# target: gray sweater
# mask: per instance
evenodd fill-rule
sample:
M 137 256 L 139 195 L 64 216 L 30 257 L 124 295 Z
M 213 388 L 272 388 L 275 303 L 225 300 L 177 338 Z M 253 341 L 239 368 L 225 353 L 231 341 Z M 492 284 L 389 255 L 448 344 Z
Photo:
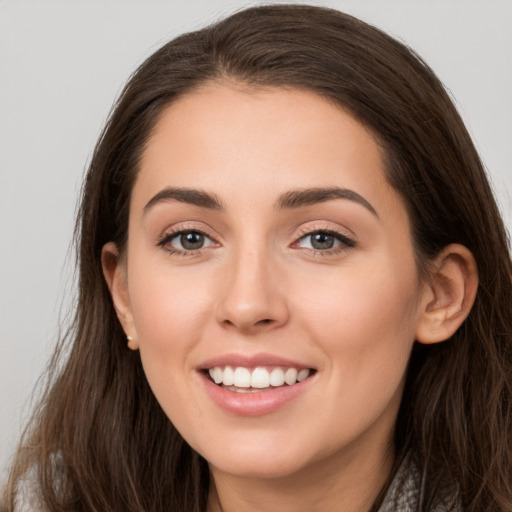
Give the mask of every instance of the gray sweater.
M 424 500 L 422 496 L 422 476 L 421 471 L 415 457 L 410 452 L 403 461 L 386 494 L 382 504 L 377 512 L 462 512 L 462 509 L 458 503 L 457 496 L 457 487 L 452 482 L 440 480 L 436 488 L 436 494 L 434 502 L 429 504 L 423 504 Z

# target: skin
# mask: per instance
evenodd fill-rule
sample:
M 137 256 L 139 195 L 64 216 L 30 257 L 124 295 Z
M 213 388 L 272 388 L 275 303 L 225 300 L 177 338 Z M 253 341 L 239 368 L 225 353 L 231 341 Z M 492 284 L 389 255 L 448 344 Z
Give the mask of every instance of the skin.
M 283 511 L 368 510 L 388 477 L 393 461 L 392 435 L 403 390 L 407 362 L 415 339 L 429 344 L 448 338 L 463 320 L 476 290 L 476 273 L 469 253 L 459 246 L 450 246 L 436 262 L 436 273 L 427 286 L 418 276 L 407 213 L 398 193 L 386 182 L 380 148 L 371 134 L 342 109 L 313 93 L 286 89 L 255 90 L 228 83 L 205 85 L 175 102 L 163 112 L 146 147 L 132 195 L 127 249 L 122 258 L 113 243 L 104 247 L 103 263 L 118 315 L 133 348 L 138 348 L 147 378 L 161 406 L 188 443 L 209 461 L 213 482 L 208 510 Z M 209 398 L 199 368 L 208 359 L 225 354 L 255 355 L 262 352 L 298 361 L 316 370 L 302 393 L 274 412 L 250 417 L 226 412 Z M 284 194 L 292 190 L 336 187 L 357 193 L 364 201 L 340 197 L 295 207 L 275 207 Z M 196 189 L 216 197 L 222 209 L 156 196 L 168 187 Z M 180 231 L 199 231 L 207 235 L 203 249 L 188 252 L 180 243 Z M 333 249 L 312 250 L 311 232 L 338 232 Z

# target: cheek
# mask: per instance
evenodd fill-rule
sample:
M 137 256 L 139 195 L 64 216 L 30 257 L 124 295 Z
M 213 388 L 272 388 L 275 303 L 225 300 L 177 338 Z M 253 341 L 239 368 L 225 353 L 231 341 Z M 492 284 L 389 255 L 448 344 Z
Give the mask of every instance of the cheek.
M 139 352 L 147 380 L 163 410 L 172 422 L 188 431 L 192 426 L 182 427 L 190 422 L 201 423 L 199 414 L 191 415 L 191 411 L 200 411 L 200 406 L 195 400 L 195 395 L 190 392 L 190 376 L 194 367 L 193 360 L 199 350 L 206 326 L 210 319 L 214 299 L 210 289 L 205 284 L 205 277 L 201 273 L 179 272 L 170 271 L 168 265 L 140 266 L 134 265 L 134 269 L 130 276 L 130 294 L 132 298 L 132 308 L 139 344 Z
M 212 310 L 214 298 L 207 285 L 209 279 L 196 269 L 192 272 L 186 270 L 177 271 L 159 260 L 152 265 L 146 261 L 146 265 L 139 265 L 134 261 L 129 284 L 132 310 L 142 356 L 146 354 L 172 365 L 183 359 L 197 343 Z
M 329 281 L 321 283 L 317 286 L 315 282 L 305 282 L 297 304 L 303 311 L 310 323 L 323 330 L 335 332 L 349 344 L 363 338 L 372 343 L 387 338 L 393 338 L 409 328 L 413 330 L 416 320 L 416 312 L 418 304 L 418 288 L 415 274 L 402 269 L 402 274 L 411 274 L 399 277 L 399 272 L 381 272 L 364 269 L 351 269 L 333 275 Z
M 356 400 L 382 394 L 391 394 L 402 381 L 414 340 L 418 318 L 418 289 L 415 266 L 403 267 L 401 272 L 379 272 L 377 268 L 359 274 L 355 269 L 350 273 L 340 274 L 339 279 L 332 279 L 328 288 L 316 288 L 312 282 L 303 293 L 296 293 L 298 307 L 303 310 L 299 317 L 303 319 L 301 329 L 306 331 L 319 344 L 326 355 L 327 366 L 344 393 L 348 388 Z M 305 294 L 309 295 L 309 300 L 305 301 Z

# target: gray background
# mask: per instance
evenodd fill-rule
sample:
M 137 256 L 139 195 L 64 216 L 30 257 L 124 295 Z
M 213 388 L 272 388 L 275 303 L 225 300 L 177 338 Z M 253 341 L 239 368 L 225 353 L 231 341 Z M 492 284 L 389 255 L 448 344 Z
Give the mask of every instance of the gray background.
M 201 26 L 241 7 L 261 3 L 239 0 L 139 1 L 129 0 L 0 0 L 0 484 L 23 424 L 30 410 L 29 398 L 57 337 L 60 311 L 68 311 L 73 289 L 72 262 L 68 249 L 72 233 L 75 204 L 83 173 L 102 125 L 113 101 L 128 76 L 141 61 L 172 36 Z M 377 25 L 415 48 L 431 65 L 452 93 L 487 166 L 509 228 L 512 224 L 512 34 L 512 0 L 341 0 L 335 1 L 308 2 L 339 8 Z

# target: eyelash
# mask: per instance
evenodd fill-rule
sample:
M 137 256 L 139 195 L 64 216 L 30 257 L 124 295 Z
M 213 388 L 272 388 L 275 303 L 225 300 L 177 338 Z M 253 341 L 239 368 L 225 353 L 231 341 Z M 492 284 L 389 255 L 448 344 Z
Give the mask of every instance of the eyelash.
M 180 227 L 180 228 L 170 232 L 165 233 L 158 241 L 156 245 L 163 248 L 171 255 L 183 256 L 185 257 L 190 256 L 194 256 L 200 253 L 205 247 L 197 249 L 186 250 L 186 249 L 181 250 L 173 247 L 170 244 L 173 240 L 180 236 L 187 234 L 197 234 L 203 236 L 213 242 L 213 246 L 216 242 L 209 234 L 202 230 L 192 227 Z
M 311 230 L 305 229 L 299 234 L 298 238 L 290 247 L 294 247 L 304 240 L 315 235 L 321 234 L 334 237 L 341 245 L 337 247 L 324 250 L 306 247 L 302 249 L 312 252 L 315 257 L 333 256 L 352 249 L 356 245 L 355 241 L 348 237 L 344 234 L 336 230 L 330 229 L 315 228 Z M 184 256 L 184 257 L 197 255 L 208 246 L 197 249 L 183 250 L 177 249 L 169 245 L 173 240 L 180 236 L 187 234 L 197 234 L 203 236 L 211 241 L 213 246 L 216 243 L 214 239 L 203 230 L 195 228 L 181 228 L 171 232 L 168 232 L 159 239 L 156 245 L 163 248 L 171 255 Z
M 315 228 L 313 229 L 305 229 L 300 235 L 297 241 L 293 243 L 293 247 L 309 237 L 320 234 L 331 236 L 340 243 L 340 246 L 324 250 L 312 248 L 302 248 L 312 252 L 315 257 L 323 257 L 334 256 L 347 251 L 356 246 L 355 241 L 339 231 L 331 228 Z

